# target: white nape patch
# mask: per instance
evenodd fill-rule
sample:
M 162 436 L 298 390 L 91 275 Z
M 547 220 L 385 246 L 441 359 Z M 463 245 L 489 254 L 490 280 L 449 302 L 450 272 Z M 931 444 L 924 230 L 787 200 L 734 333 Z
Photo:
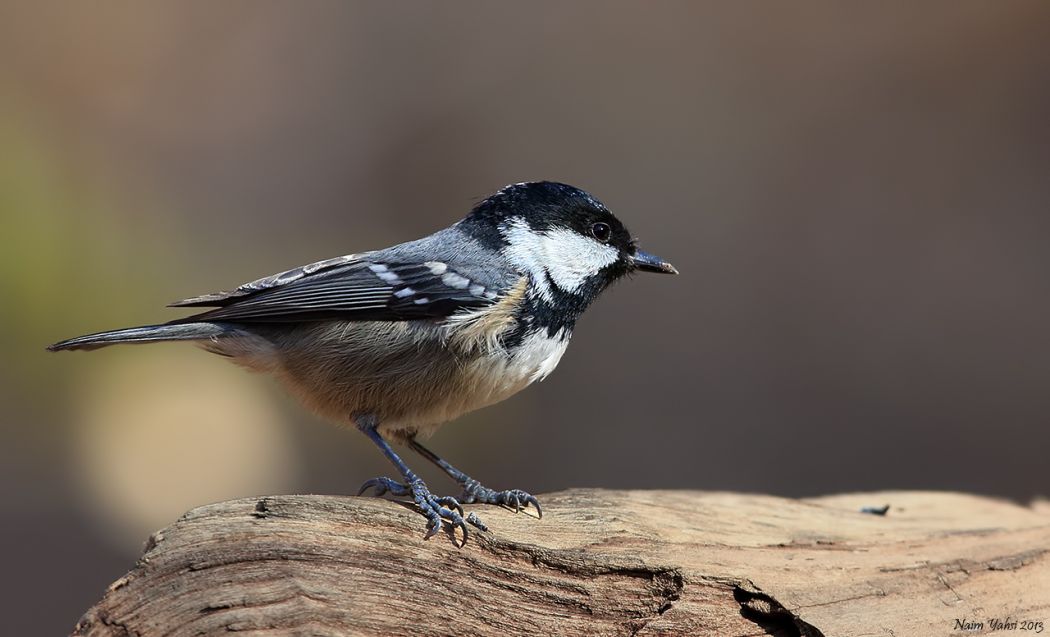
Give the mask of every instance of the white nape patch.
M 535 232 L 523 220 L 517 219 L 502 229 L 508 243 L 503 252 L 513 264 L 530 274 L 534 285 L 542 297 L 551 300 L 551 292 L 545 272 L 556 286 L 565 292 L 577 293 L 587 279 L 619 259 L 619 251 L 615 248 L 566 228 L 557 228 L 544 232 Z
M 448 267 L 446 263 L 434 261 L 426 262 L 423 265 L 427 267 L 434 276 L 439 276 L 443 274 L 447 271 Z
M 415 294 L 415 291 L 410 287 L 406 287 L 394 293 L 394 296 L 398 298 L 404 298 Z
M 389 271 L 388 266 L 381 264 L 370 264 L 368 267 L 373 273 L 385 283 L 393 285 L 400 283 L 400 278 L 394 273 Z
M 485 291 L 484 286 L 479 285 L 476 284 L 469 287 L 469 293 L 475 296 L 480 296 L 484 295 Z
M 448 272 L 442 276 L 442 282 L 448 286 L 457 289 L 465 289 L 469 287 L 471 283 L 469 279 L 453 272 Z

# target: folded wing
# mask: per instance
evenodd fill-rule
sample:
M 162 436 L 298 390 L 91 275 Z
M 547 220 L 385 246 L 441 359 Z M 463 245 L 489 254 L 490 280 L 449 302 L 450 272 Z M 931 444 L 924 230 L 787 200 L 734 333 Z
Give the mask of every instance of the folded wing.
M 385 259 L 377 252 L 328 259 L 280 273 L 242 285 L 234 290 L 191 298 L 171 304 L 177 307 L 217 307 L 213 310 L 171 322 L 182 323 L 206 321 L 251 322 L 293 322 L 339 318 L 345 320 L 399 320 L 444 318 L 461 309 L 481 307 L 493 303 L 506 285 L 497 277 L 485 276 L 475 270 L 466 275 L 457 270 L 454 265 L 440 261 L 415 262 L 403 259 Z

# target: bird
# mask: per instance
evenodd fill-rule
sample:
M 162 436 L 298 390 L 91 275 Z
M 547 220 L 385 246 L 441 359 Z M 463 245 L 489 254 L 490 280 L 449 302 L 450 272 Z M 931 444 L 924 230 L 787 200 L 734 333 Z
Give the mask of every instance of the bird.
M 396 468 L 400 478 L 379 477 L 366 481 L 358 492 L 411 498 L 426 520 L 426 540 L 445 529 L 467 541 L 467 523 L 483 531 L 488 529 L 475 513 L 464 516 L 463 503 L 486 503 L 521 511 L 533 506 L 542 518 L 539 500 L 523 489 L 491 490 L 419 443 L 449 420 L 505 399 L 549 375 L 559 363 L 582 313 L 613 283 L 635 272 L 679 273 L 671 264 L 638 248 L 637 241 L 603 203 L 580 188 L 549 180 L 510 184 L 480 202 L 461 220 L 426 237 L 382 249 L 325 259 L 246 283 L 233 289 L 180 300 L 168 307 L 206 308 L 195 314 L 164 323 L 89 334 L 55 343 L 48 350 L 91 350 L 111 345 L 188 341 L 250 370 L 273 374 L 305 406 L 325 419 L 352 426 L 367 436 Z M 459 497 L 436 496 L 393 446 L 406 446 L 440 468 L 463 489 Z

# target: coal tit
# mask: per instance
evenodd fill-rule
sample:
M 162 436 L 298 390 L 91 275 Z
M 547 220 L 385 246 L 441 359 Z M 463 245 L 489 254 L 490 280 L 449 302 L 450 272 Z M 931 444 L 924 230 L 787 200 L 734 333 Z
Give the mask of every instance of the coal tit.
M 577 319 L 606 287 L 633 271 L 678 273 L 668 262 L 640 250 L 623 225 L 598 200 L 578 188 L 550 181 L 512 184 L 481 202 L 462 220 L 427 237 L 380 250 L 327 259 L 247 283 L 235 289 L 181 300 L 171 306 L 214 308 L 164 324 L 123 329 L 82 336 L 50 345 L 49 350 L 92 349 L 113 344 L 187 340 L 248 368 L 274 374 L 312 410 L 336 422 L 351 422 L 375 443 L 400 472 L 400 480 L 383 477 L 370 480 L 360 489 L 411 497 L 428 520 L 428 539 L 449 522 L 467 537 L 466 521 L 485 528 L 473 513 L 465 519 L 460 503 L 484 502 L 520 510 L 530 504 L 541 510 L 535 497 L 521 490 L 494 491 L 480 484 L 421 445 L 416 437 L 430 435 L 439 425 L 468 412 L 501 401 L 551 373 L 563 355 Z M 460 498 L 435 496 L 389 444 L 402 442 L 441 468 L 463 488 Z

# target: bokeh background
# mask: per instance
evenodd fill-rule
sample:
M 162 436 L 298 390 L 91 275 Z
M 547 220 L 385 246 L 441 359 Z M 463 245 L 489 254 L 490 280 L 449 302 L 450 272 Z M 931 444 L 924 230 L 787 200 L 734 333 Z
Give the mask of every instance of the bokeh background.
M 8 2 L 0 10 L 0 543 L 4 553 L 4 617 L 11 634 L 61 634 L 132 564 L 148 534 L 195 505 L 234 497 L 287 492 L 351 493 L 367 478 L 392 471 L 367 440 L 308 416 L 272 383 L 186 345 L 110 349 L 88 354 L 47 355 L 44 345 L 80 333 L 174 318 L 163 304 L 311 261 L 419 237 L 456 220 L 483 196 L 509 182 L 552 178 L 588 188 L 623 218 L 645 247 L 678 265 L 680 277 L 639 276 L 614 288 L 586 315 L 562 364 L 548 382 L 442 429 L 431 446 L 492 486 L 544 491 L 573 487 L 734 489 L 792 495 L 895 488 L 966 490 L 1024 500 L 1047 492 L 1050 400 L 1050 4 L 1041 1 L 921 3 L 513 3 Z M 448 485 L 417 461 L 437 487 Z

